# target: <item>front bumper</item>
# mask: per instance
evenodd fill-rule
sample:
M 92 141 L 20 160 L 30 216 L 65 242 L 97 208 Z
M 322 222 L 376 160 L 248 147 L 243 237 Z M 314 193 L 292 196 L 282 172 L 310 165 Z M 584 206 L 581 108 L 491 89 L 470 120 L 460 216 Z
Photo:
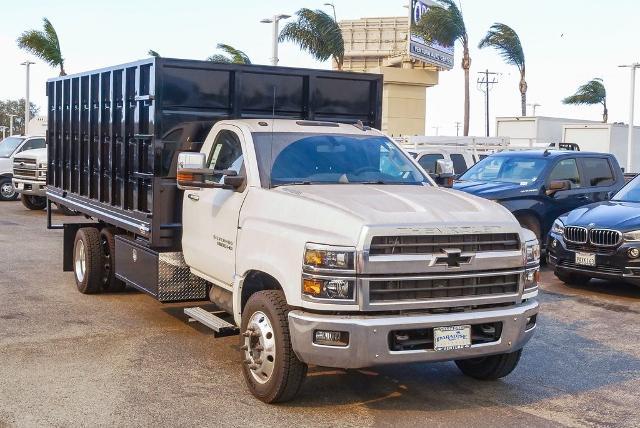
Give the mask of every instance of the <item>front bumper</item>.
M 35 180 L 15 179 L 14 177 L 13 182 L 14 187 L 18 193 L 22 194 L 35 196 L 46 197 L 46 182 L 44 181 Z
M 628 258 L 628 250 L 632 248 L 640 248 L 640 242 L 633 243 L 625 242 L 614 248 L 600 249 L 596 247 L 569 248 L 562 236 L 552 233 L 548 237 L 548 261 L 550 266 L 557 270 L 569 273 L 575 273 L 595 278 L 610 280 L 620 280 L 640 285 L 640 258 L 632 259 Z M 585 253 L 595 253 L 596 266 L 582 266 L 575 263 L 575 255 L 577 251 Z
M 518 305 L 505 308 L 441 314 L 365 316 L 359 315 L 327 315 L 311 313 L 300 310 L 294 310 L 289 313 L 289 325 L 293 349 L 300 360 L 306 363 L 327 367 L 348 368 L 360 368 L 383 364 L 444 361 L 477 357 L 513 352 L 523 347 L 531 338 L 535 330 L 535 324 L 527 326 L 529 319 L 538 313 L 538 303 L 534 300 L 528 300 Z M 468 348 L 443 351 L 436 351 L 429 349 L 394 351 L 390 349 L 390 333 L 397 330 L 426 329 L 443 326 L 472 325 L 490 324 L 490 323 L 502 322 L 502 331 L 498 340 L 487 343 L 475 344 Z M 314 343 L 314 330 L 344 331 L 349 333 L 349 345 L 342 347 L 319 345 Z

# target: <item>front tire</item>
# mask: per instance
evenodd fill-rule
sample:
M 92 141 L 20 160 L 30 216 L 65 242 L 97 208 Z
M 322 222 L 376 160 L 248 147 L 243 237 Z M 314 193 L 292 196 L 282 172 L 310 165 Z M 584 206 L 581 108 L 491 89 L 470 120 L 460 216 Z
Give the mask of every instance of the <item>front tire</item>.
M 94 294 L 100 292 L 102 287 L 102 256 L 100 246 L 100 234 L 97 228 L 89 227 L 79 228 L 76 234 L 73 251 L 73 262 L 74 274 L 78 290 L 84 294 Z
M 2 177 L 4 178 L 0 178 L 0 201 L 12 201 L 18 199 L 18 194 L 13 184 L 12 179 L 7 177 Z
M 515 352 L 496 355 L 486 357 L 474 358 L 462 360 L 456 360 L 455 363 L 464 375 L 480 380 L 496 380 L 506 376 L 512 372 L 516 367 L 521 357 L 522 349 Z
M 564 283 L 569 285 L 580 286 L 586 285 L 591 279 L 589 276 L 573 273 L 563 272 L 556 269 L 554 273 L 558 279 L 559 279 Z
M 248 387 L 255 397 L 266 403 L 272 403 L 289 401 L 296 395 L 306 375 L 307 365 L 300 361 L 294 353 L 291 343 L 288 322 L 289 307 L 282 291 L 276 290 L 267 290 L 255 293 L 250 297 L 242 313 L 241 332 L 242 330 L 240 355 L 243 362 L 243 374 Z
M 47 199 L 44 197 L 23 194 L 20 196 L 22 204 L 28 209 L 31 210 L 42 210 L 46 208 Z

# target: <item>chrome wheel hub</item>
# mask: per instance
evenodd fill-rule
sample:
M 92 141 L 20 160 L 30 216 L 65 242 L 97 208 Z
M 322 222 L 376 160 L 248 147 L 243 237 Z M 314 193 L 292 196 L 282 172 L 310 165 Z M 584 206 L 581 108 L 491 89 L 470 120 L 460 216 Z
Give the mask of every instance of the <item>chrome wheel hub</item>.
M 11 183 L 9 182 L 4 182 L 0 187 L 0 193 L 3 197 L 8 199 L 11 198 L 15 195 L 15 189 Z
M 84 242 L 82 240 L 78 240 L 74 253 L 74 269 L 77 280 L 81 283 L 84 279 L 86 270 L 86 254 Z
M 247 329 L 243 334 L 245 338 L 243 348 L 245 357 L 244 363 L 249 367 L 251 374 L 256 381 L 262 384 L 268 382 L 274 372 L 276 352 L 275 337 L 273 328 L 269 319 L 263 312 L 257 311 L 251 317 L 248 324 Z

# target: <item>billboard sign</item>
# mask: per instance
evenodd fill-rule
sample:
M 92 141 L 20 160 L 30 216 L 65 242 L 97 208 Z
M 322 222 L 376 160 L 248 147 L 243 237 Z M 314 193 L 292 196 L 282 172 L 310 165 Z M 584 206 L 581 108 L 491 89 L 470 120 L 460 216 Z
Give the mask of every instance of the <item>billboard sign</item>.
M 418 35 L 413 33 L 413 27 L 429 9 L 437 4 L 429 0 L 411 0 L 410 15 L 410 22 L 408 51 L 410 57 L 423 62 L 443 68 L 448 70 L 454 67 L 454 47 L 446 47 L 434 42 L 428 42 Z

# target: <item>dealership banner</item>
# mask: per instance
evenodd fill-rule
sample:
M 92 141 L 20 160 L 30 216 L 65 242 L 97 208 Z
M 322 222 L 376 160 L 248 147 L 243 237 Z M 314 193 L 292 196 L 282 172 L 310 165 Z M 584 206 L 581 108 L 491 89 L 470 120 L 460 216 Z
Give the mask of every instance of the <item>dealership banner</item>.
M 427 11 L 430 7 L 436 6 L 436 3 L 428 0 L 411 0 L 410 15 L 410 22 L 408 52 L 409 56 L 417 60 L 446 69 L 453 69 L 454 59 L 454 48 L 443 46 L 435 42 L 428 42 L 418 35 L 413 33 L 413 27 Z

